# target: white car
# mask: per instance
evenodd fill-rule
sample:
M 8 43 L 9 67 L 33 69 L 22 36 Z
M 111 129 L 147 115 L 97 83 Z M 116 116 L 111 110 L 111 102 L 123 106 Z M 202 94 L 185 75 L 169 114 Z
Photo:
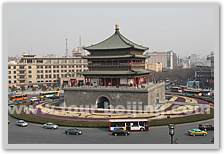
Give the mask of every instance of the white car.
M 43 127 L 46 129 L 48 128 L 49 129 L 57 129 L 58 127 L 58 125 L 51 123 L 46 123 L 46 125 L 45 123 Z
M 32 102 L 39 100 L 36 98 L 38 97 L 33 97 L 29 100 Z
M 19 126 L 23 127 L 28 126 L 28 123 L 23 120 L 18 120 L 16 123 L 17 126 Z

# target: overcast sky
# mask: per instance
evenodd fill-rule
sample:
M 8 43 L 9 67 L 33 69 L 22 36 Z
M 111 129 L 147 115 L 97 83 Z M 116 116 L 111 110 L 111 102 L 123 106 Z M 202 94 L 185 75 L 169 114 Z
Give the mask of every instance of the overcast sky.
M 143 8 L 139 9 L 131 8 L 112 9 L 108 8 L 98 8 L 100 9 L 88 8 L 84 9 L 78 8 L 40 8 L 17 8 L 8 10 L 8 56 L 20 56 L 23 52 L 28 53 L 28 51 L 38 56 L 42 56 L 51 53 L 62 56 L 65 55 L 65 39 L 68 38 L 68 49 L 70 56 L 73 49 L 79 46 L 79 36 L 81 36 L 81 45 L 89 45 L 98 43 L 111 36 L 115 30 L 115 24 L 119 24 L 120 31 L 125 37 L 138 44 L 148 47 L 150 51 L 165 51 L 172 50 L 182 56 L 189 56 L 192 54 L 197 54 L 201 57 L 208 55 L 212 51 L 214 51 L 214 10 L 209 8 L 194 8 L 190 9 L 186 8 Z

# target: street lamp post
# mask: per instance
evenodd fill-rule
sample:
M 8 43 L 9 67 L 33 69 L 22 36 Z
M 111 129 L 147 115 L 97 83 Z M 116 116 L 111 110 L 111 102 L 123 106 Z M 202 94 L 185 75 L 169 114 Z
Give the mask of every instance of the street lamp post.
M 168 125 L 169 131 L 169 135 L 171 135 L 171 144 L 173 144 L 173 136 L 175 133 L 174 128 L 175 130 L 175 125 L 174 124 L 170 124 Z

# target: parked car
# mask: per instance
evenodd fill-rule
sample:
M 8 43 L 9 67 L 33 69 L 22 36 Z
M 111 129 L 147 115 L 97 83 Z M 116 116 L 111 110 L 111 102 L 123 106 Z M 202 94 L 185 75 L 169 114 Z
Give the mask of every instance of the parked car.
M 46 129 L 48 128 L 49 129 L 57 129 L 58 127 L 58 125 L 51 123 L 47 123 L 42 126 Z
M 122 129 L 117 129 L 113 131 L 112 134 L 113 135 L 115 136 L 120 135 L 125 135 L 126 136 L 130 134 L 129 131 Z
M 33 97 L 29 100 L 32 102 L 39 100 L 36 98 L 38 97 Z
M 28 123 L 23 120 L 18 120 L 16 123 L 17 126 L 19 126 L 23 127 L 28 126 Z
M 65 134 L 68 134 L 66 135 L 70 134 L 81 135 L 82 133 L 82 131 L 78 129 L 74 128 L 69 129 L 65 130 Z
M 192 130 L 188 130 L 188 134 L 191 136 L 197 136 L 195 135 L 200 136 L 202 135 L 203 136 L 207 135 L 207 132 L 199 129 L 190 129 Z
M 210 130 L 214 130 L 214 126 L 210 124 L 199 124 L 199 127 L 197 127 L 201 130 L 208 131 Z

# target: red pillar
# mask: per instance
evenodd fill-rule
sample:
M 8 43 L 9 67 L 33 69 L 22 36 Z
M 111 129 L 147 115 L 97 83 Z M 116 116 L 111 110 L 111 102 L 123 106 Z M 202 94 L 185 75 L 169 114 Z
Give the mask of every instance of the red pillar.
M 86 85 L 86 78 L 84 78 L 84 85 Z
M 112 77 L 111 79 L 111 87 L 112 85 Z
M 134 84 L 136 87 L 136 78 L 134 78 Z
M 104 86 L 106 86 L 106 78 L 104 78 Z
M 131 60 L 131 70 L 133 70 L 133 60 Z
M 127 86 L 128 84 L 128 77 L 127 79 Z
M 90 79 L 90 87 L 91 85 L 91 77 Z
M 117 79 L 117 87 L 118 85 L 118 77 Z

